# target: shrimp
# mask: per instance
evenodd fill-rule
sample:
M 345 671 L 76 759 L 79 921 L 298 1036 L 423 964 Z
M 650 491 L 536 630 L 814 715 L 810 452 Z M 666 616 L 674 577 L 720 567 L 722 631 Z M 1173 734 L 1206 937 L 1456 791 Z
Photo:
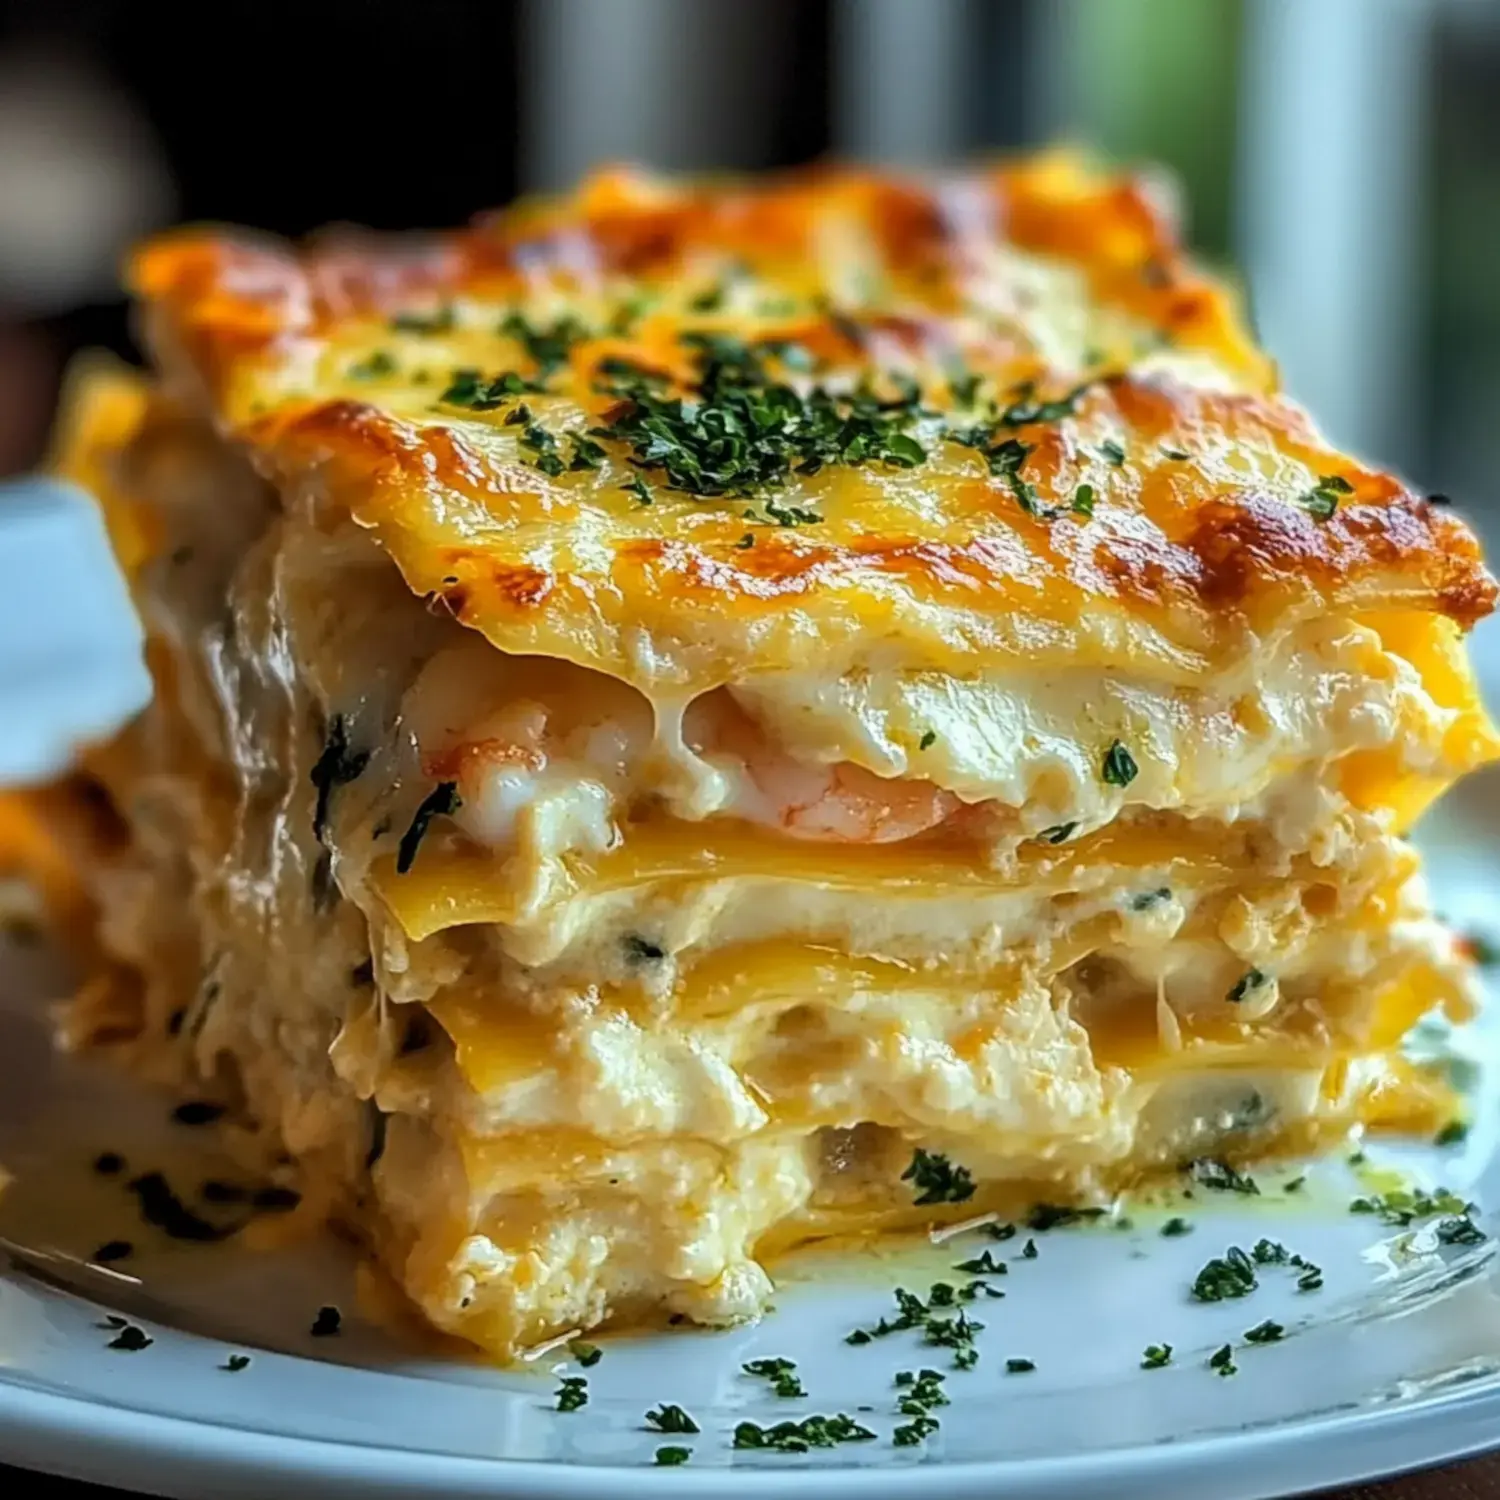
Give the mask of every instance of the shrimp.
M 654 737 L 650 707 L 640 695 L 614 679 L 551 659 L 507 657 L 477 638 L 448 647 L 428 664 L 403 705 L 403 715 L 420 749 L 424 776 L 456 783 L 461 803 L 455 819 L 470 837 L 493 848 L 513 845 L 527 829 L 532 840 L 552 852 L 577 848 L 601 853 L 616 841 L 616 809 L 628 797 Z
M 722 811 L 800 839 L 847 843 L 885 843 L 908 839 L 944 823 L 965 805 L 953 794 L 926 780 L 881 777 L 852 762 L 819 763 L 798 761 L 776 747 L 727 691 L 704 696 L 692 706 L 683 729 L 698 753 L 725 772 L 733 789 Z
M 429 662 L 403 704 L 403 719 L 414 737 L 427 779 L 455 782 L 461 799 L 455 820 L 471 838 L 495 848 L 514 846 L 522 837 L 538 849 L 605 851 L 619 839 L 619 824 L 644 800 L 685 819 L 732 816 L 802 840 L 854 844 L 888 843 L 911 838 L 970 811 L 955 795 L 925 780 L 882 777 L 852 762 L 800 761 L 782 751 L 726 689 L 695 698 L 680 719 L 680 731 L 660 725 L 647 698 L 613 678 L 556 660 L 504 656 L 477 638 L 454 643 Z

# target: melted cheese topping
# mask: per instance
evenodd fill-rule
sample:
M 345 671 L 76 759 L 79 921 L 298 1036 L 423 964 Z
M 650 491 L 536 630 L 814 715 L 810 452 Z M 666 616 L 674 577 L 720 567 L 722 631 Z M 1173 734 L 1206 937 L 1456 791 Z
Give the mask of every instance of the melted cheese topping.
M 362 242 L 301 253 L 195 232 L 147 246 L 133 271 L 160 359 L 293 495 L 314 490 L 369 530 L 409 582 L 507 652 L 570 659 L 651 691 L 690 693 L 788 670 L 966 673 L 1002 661 L 1041 670 L 1094 666 L 1177 682 L 1203 681 L 1241 659 L 1257 635 L 1337 610 L 1392 608 L 1444 615 L 1465 624 L 1492 608 L 1495 592 L 1468 529 L 1394 480 L 1329 449 L 1297 409 L 1275 394 L 1269 363 L 1251 347 L 1225 291 L 1194 270 L 1143 184 L 1096 176 L 1069 159 L 1046 159 L 940 184 L 835 169 L 763 184 L 673 185 L 617 173 L 590 181 L 571 199 L 525 207 L 423 247 Z M 748 418 L 709 416 L 684 455 L 682 430 L 725 403 L 704 390 L 725 348 L 732 373 L 753 357 L 799 411 L 820 389 L 835 408 L 861 385 L 894 404 L 906 445 L 894 457 L 841 427 L 813 462 L 784 405 L 755 432 L 756 452 L 792 442 L 798 459 L 757 481 L 733 434 Z M 661 401 L 686 400 L 663 429 L 632 429 L 641 370 Z

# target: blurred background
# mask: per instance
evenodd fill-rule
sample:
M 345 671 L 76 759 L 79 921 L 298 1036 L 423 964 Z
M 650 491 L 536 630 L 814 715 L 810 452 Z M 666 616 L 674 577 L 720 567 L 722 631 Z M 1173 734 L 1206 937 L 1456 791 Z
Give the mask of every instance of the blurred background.
M 1182 179 L 1191 238 L 1204 257 L 1243 268 L 1257 324 L 1294 394 L 1314 408 L 1332 437 L 1462 500 L 1494 539 L 1500 515 L 1488 478 L 1500 464 L 1500 0 L 421 0 L 225 0 L 193 10 L 149 0 L 0 0 L 0 474 L 25 470 L 41 453 L 63 361 L 84 344 L 131 350 L 115 276 L 122 252 L 137 236 L 178 219 L 230 219 L 296 235 L 331 220 L 391 227 L 449 224 L 522 191 L 565 185 L 598 160 L 631 158 L 670 169 L 773 167 L 831 155 L 918 166 L 1070 138 L 1125 162 L 1164 161 Z

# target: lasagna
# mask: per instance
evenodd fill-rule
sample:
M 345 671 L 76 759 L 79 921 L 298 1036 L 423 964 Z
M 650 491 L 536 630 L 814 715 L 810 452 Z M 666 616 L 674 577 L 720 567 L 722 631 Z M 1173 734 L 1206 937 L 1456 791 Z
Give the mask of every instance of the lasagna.
M 1467 961 L 1430 909 L 1406 829 L 1437 792 L 1497 751 L 1465 658 L 1464 634 L 1496 598 L 1472 533 L 1440 502 L 1334 449 L 1283 395 L 1226 291 L 1184 256 L 1160 185 L 1051 156 L 930 181 L 838 168 L 758 182 L 678 183 L 619 169 L 436 238 L 332 237 L 301 247 L 197 229 L 148 243 L 130 269 L 154 373 L 86 372 L 70 401 L 59 464 L 99 495 L 146 627 L 155 701 L 80 769 L 92 801 L 66 822 L 107 970 L 72 1005 L 64 1030 L 180 1087 L 220 1089 L 243 1139 L 296 1171 L 317 1211 L 354 1227 L 431 1322 L 504 1358 L 580 1329 L 663 1320 L 727 1324 L 765 1306 L 770 1258 L 804 1240 L 931 1227 L 1038 1201 L 1085 1205 L 1185 1163 L 1317 1148 L 1360 1124 L 1423 1125 L 1437 1096 L 1400 1058 L 1401 1038 L 1428 1009 L 1468 1004 Z

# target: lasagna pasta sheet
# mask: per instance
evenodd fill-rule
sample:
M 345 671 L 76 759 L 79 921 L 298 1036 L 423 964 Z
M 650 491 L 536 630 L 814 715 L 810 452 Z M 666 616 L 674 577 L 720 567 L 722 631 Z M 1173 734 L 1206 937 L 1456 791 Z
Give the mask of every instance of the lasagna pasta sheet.
M 507 1357 L 568 1330 L 679 1314 L 709 1324 L 754 1316 L 769 1294 L 768 1257 L 809 1237 L 911 1228 L 1038 1199 L 1086 1204 L 1203 1155 L 1241 1159 L 1335 1139 L 1353 1123 L 1424 1124 L 1437 1095 L 1399 1059 L 1400 1039 L 1429 1008 L 1467 1004 L 1467 964 L 1430 911 L 1406 829 L 1439 791 L 1496 751 L 1464 657 L 1463 633 L 1495 600 L 1472 533 L 1446 509 L 1332 448 L 1282 395 L 1224 291 L 1190 263 L 1143 185 L 1049 156 L 937 183 L 833 169 L 759 184 L 678 184 L 617 172 L 426 242 L 344 239 L 300 250 L 215 232 L 172 235 L 144 247 L 132 270 L 156 364 L 149 379 L 95 369 L 76 381 L 58 463 L 98 494 L 147 627 L 155 702 L 112 743 L 91 751 L 41 834 L 36 805 L 7 815 L 56 873 L 69 860 L 95 916 L 102 967 L 66 1024 L 158 1078 L 226 1084 L 245 1140 L 292 1156 L 314 1200 L 359 1230 L 432 1322 Z M 915 1152 L 946 1159 L 939 1190 L 912 1184 Z

